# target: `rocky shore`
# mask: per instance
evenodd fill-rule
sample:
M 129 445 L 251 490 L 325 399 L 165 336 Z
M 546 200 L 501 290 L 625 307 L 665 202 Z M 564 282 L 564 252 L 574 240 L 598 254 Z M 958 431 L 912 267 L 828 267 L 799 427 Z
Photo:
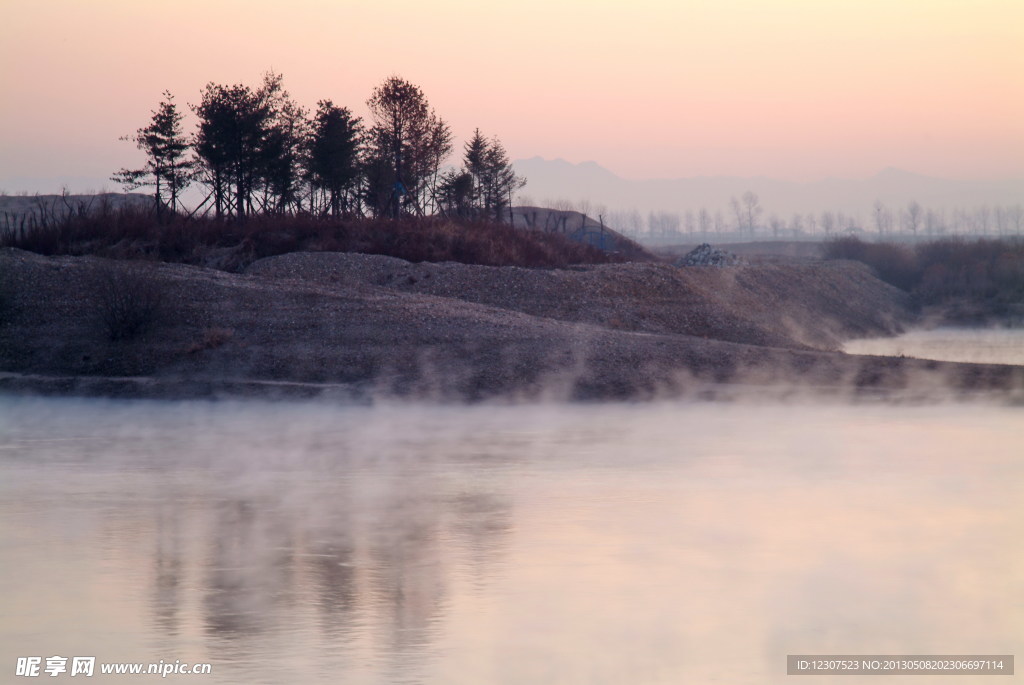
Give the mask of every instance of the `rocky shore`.
M 727 269 L 634 263 L 551 269 L 473 266 L 453 263 L 411 263 L 388 257 L 349 253 L 293 253 L 257 261 L 240 274 L 178 264 L 113 261 L 90 257 L 46 257 L 9 248 L 0 251 L 0 391 L 136 397 L 317 396 L 354 400 L 423 399 L 442 401 L 643 399 L 686 396 L 719 397 L 754 391 L 856 394 L 902 393 L 925 398 L 937 390 L 1019 397 L 1024 387 L 1024 368 L 847 355 L 835 351 L 845 338 L 895 334 L 911 316 L 905 294 L 875 278 L 865 266 L 850 262 L 738 265 Z M 117 329 L 117 308 L 144 310 L 136 330 Z

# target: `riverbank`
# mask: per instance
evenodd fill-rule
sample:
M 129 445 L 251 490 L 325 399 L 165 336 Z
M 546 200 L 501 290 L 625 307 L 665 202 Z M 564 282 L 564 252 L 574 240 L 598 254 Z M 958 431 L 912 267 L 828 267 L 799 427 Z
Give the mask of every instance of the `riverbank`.
M 662 264 L 634 263 L 541 269 L 405 262 L 391 257 L 346 253 L 293 253 L 256 261 L 242 274 L 180 264 L 107 260 L 95 257 L 46 257 L 18 250 L 0 250 L 0 271 L 5 277 L 0 343 L 0 391 L 133 397 L 327 396 L 364 401 L 399 398 L 441 401 L 646 399 L 733 392 L 743 387 L 831 393 L 932 392 L 1019 394 L 1024 386 L 1024 368 L 955 364 L 909 359 L 850 356 L 836 351 L 845 338 L 896 334 L 910 315 L 905 294 L 878 280 L 862 264 L 840 262 L 681 269 Z M 145 319 L 132 329 L 131 311 Z

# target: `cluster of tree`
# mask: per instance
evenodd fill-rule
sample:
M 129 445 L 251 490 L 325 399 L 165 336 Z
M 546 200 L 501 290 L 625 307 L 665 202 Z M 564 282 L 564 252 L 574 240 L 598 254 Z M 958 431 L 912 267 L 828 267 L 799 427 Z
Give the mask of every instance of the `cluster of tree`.
M 465 146 L 462 169 L 445 171 L 442 166 L 453 150 L 451 128 L 433 111 L 420 88 L 398 77 L 389 77 L 374 90 L 367 102 L 371 120 L 368 126 L 349 109 L 323 99 L 312 114 L 290 98 L 280 74 L 268 73 L 260 86 L 207 84 L 192 111 L 198 120 L 194 134 L 187 135 L 172 95 L 167 91 L 148 125 L 125 139 L 135 142 L 147 157 L 141 169 L 122 169 L 113 178 L 129 190 L 153 186 L 158 213 L 179 211 L 183 189 L 195 182 L 204 187 L 207 195 L 194 211 L 241 219 L 252 214 L 307 213 L 316 216 L 386 216 L 444 214 L 501 221 L 515 191 L 526 183 L 513 172 L 507 154 L 498 139 L 486 139 L 478 130 Z
M 465 144 L 464 165 L 461 170 L 452 170 L 443 175 L 439 186 L 440 204 L 445 213 L 463 217 L 481 216 L 485 218 L 501 221 L 506 212 L 511 209 L 513 194 L 525 185 L 525 179 L 519 178 L 514 172 L 507 154 L 500 141 L 495 138 L 488 139 L 477 128 L 472 138 Z

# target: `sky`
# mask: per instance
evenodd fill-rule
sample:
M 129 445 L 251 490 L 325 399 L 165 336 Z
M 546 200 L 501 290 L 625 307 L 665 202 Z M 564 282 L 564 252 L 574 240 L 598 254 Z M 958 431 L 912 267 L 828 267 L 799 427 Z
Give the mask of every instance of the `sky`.
M 47 193 L 58 179 L 103 180 L 120 167 L 139 165 L 142 154 L 120 138 L 145 125 L 167 89 L 181 106 L 196 102 L 206 82 L 258 84 L 266 70 L 279 71 L 294 98 L 309 108 L 326 98 L 366 116 L 365 101 L 375 86 L 392 74 L 418 84 L 461 143 L 477 128 L 502 140 L 513 159 L 537 156 L 597 162 L 620 176 L 633 179 L 732 176 L 811 181 L 827 177 L 866 178 L 890 166 L 925 175 L 959 179 L 1024 178 L 1024 0 L 519 0 L 501 3 L 473 1 L 177 0 L 173 3 L 136 0 L 0 0 L 0 189 L 10 190 L 29 179 Z

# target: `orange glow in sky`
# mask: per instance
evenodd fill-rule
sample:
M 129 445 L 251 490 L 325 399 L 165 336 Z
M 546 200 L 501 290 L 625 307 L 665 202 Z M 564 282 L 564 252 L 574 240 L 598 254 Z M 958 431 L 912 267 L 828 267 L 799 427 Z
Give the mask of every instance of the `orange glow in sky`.
M 628 178 L 728 175 L 810 180 L 826 176 L 865 177 L 889 166 L 949 178 L 1024 177 L 1024 3 L 1019 0 L 632 0 L 525 0 L 495 4 L 465 1 L 179 0 L 173 3 L 118 0 L 2 0 L 0 10 L 0 179 L 61 176 L 106 177 L 115 169 L 138 162 L 138 152 L 117 138 L 143 126 L 166 88 L 183 104 L 195 101 L 206 82 L 257 84 L 266 69 L 282 72 L 292 96 L 309 108 L 325 97 L 365 115 L 365 101 L 374 86 L 393 73 L 418 84 L 461 142 L 477 127 L 502 139 L 513 158 L 540 156 L 595 161 Z

